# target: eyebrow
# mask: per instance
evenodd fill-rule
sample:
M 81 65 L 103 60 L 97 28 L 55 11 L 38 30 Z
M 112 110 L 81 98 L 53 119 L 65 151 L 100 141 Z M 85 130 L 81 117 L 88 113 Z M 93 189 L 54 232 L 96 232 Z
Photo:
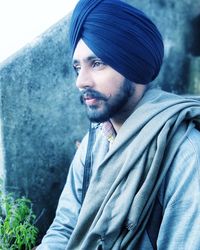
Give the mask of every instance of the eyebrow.
M 84 62 L 89 62 L 95 59 L 97 59 L 102 60 L 100 58 L 94 55 L 90 55 L 92 56 L 89 56 L 83 59 Z M 73 59 L 72 63 L 73 65 L 81 63 L 79 62 L 81 61 L 77 59 Z

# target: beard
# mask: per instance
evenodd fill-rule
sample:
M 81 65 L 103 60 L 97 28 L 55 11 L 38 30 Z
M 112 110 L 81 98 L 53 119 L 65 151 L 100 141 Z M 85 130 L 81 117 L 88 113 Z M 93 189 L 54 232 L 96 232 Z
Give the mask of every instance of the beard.
M 86 107 L 87 115 L 90 121 L 93 122 L 99 123 L 107 121 L 121 111 L 124 107 L 128 101 L 130 97 L 134 94 L 135 89 L 133 83 L 126 79 L 121 87 L 115 95 L 107 97 L 101 93 L 89 88 L 82 91 L 80 97 L 81 103 L 85 105 Z M 97 104 L 95 105 L 90 106 L 86 105 L 84 99 L 88 97 L 93 98 L 97 100 Z

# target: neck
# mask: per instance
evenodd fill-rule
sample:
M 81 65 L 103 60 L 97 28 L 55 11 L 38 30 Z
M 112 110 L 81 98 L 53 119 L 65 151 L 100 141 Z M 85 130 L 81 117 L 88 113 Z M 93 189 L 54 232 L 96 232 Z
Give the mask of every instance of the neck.
M 114 128 L 117 133 L 123 124 L 134 111 L 136 106 L 144 94 L 147 86 L 139 84 L 135 84 L 135 89 L 134 93 L 130 98 L 125 106 L 114 116 L 110 119 Z

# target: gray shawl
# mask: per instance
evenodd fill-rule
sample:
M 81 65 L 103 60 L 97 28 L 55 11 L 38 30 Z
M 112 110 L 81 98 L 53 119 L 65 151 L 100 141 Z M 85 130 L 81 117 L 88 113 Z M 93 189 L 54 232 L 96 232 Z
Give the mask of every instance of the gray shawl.
M 120 129 L 112 146 L 102 162 L 92 175 L 89 187 L 82 207 L 80 213 L 77 224 L 71 236 L 67 249 L 93 249 L 111 249 L 115 250 L 122 249 L 134 249 L 141 235 L 144 230 L 153 207 L 158 190 L 176 154 L 178 149 L 186 136 L 195 125 L 195 120 L 200 119 L 200 100 L 178 96 L 155 89 L 150 89 L 145 94 L 130 117 L 125 122 Z

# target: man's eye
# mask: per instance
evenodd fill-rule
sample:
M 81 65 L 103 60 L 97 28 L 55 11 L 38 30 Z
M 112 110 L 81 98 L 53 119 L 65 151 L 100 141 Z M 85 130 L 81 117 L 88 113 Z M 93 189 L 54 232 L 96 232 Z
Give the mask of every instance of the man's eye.
M 78 75 L 81 69 L 82 68 L 78 65 L 74 65 L 73 67 L 75 71 L 76 74 Z
M 97 60 L 95 61 L 94 61 L 92 66 L 94 67 L 92 68 L 101 67 L 104 65 L 105 65 L 102 61 Z

